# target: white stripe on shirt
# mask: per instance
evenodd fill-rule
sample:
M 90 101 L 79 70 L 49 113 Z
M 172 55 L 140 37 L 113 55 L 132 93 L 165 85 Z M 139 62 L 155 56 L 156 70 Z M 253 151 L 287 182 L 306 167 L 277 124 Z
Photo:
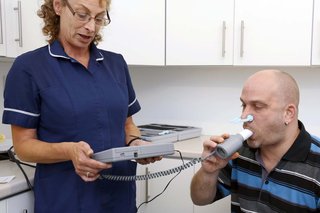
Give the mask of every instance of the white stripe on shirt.
M 137 101 L 137 98 L 136 98 L 127 106 L 130 107 Z
M 25 111 L 15 109 L 9 108 L 4 108 L 4 111 L 10 111 L 19 113 L 32 116 L 37 117 L 41 116 L 39 115 L 41 114 L 37 114 Z

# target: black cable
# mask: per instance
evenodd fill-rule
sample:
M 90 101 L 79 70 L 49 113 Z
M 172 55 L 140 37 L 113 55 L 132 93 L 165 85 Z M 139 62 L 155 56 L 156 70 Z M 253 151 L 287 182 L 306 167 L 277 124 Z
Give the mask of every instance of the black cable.
M 181 153 L 179 150 L 174 150 L 178 152 L 183 164 L 177 167 L 172 168 L 164 171 L 161 171 L 144 175 L 133 175 L 129 176 L 113 175 L 100 175 L 99 179 L 104 179 L 112 181 L 138 181 L 147 180 L 160 177 L 163 176 L 171 175 L 172 174 L 177 173 L 176 175 L 171 178 L 165 187 L 162 192 L 161 192 L 150 200 L 142 203 L 138 206 L 137 211 L 138 211 L 140 207 L 144 204 L 146 204 L 152 201 L 158 197 L 165 192 L 168 187 L 173 180 L 174 179 L 181 173 L 181 171 L 191 167 L 198 163 L 199 163 L 205 160 L 209 157 L 211 156 L 211 154 L 204 158 L 198 157 L 200 158 L 193 158 L 192 160 L 185 164 Z
M 140 207 L 145 204 L 147 204 L 151 202 L 164 193 L 172 181 L 180 174 L 182 170 L 179 170 L 179 171 L 176 175 L 172 177 L 162 191 L 151 199 L 147 201 L 142 202 L 138 207 L 137 210 L 138 213 Z M 182 160 L 183 166 L 184 164 L 184 160 L 183 160 L 181 152 L 178 150 L 174 150 L 176 151 L 179 153 L 180 159 Z
M 19 160 L 15 158 L 15 153 L 12 151 L 13 147 L 12 145 L 9 150 L 7 152 L 9 156 L 9 160 L 16 163 L 17 165 L 20 169 L 24 176 L 30 190 L 33 190 L 33 187 L 27 175 L 21 165 L 24 165 L 35 168 L 35 166 L 33 165 L 22 162 Z

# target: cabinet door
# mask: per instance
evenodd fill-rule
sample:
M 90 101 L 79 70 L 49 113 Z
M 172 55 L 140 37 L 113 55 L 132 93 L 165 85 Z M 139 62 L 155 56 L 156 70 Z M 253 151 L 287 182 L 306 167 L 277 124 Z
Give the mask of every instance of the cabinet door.
M 233 20 L 234 0 L 200 0 L 196 2 L 192 0 L 171 0 L 167 2 L 167 20 L 166 43 L 166 65 L 232 65 L 233 47 Z
M 6 39 L 5 32 L 6 34 L 5 27 L 5 15 L 4 0 L 0 0 L 0 56 L 5 56 L 6 54 Z
M 33 213 L 34 211 L 34 196 L 32 191 L 29 191 L 15 196 L 7 199 L 7 213 L 17 213 L 22 212 Z
M 312 55 L 312 65 L 320 65 L 320 0 L 315 0 L 314 3 L 314 9 L 313 26 L 313 30 Z
M 124 56 L 128 64 L 139 65 L 164 65 L 165 37 L 165 0 L 134 0 L 136 1 L 128 0 L 116 0 L 111 3 L 110 15 L 111 23 L 103 29 L 103 37 L 104 41 L 99 44 L 100 48 L 120 53 Z
M 184 170 L 173 180 L 164 193 L 149 203 L 141 206 L 138 212 L 151 213 L 176 212 L 193 213 L 193 204 L 190 197 L 190 184 L 194 171 L 193 167 L 191 167 L 185 170 Z M 137 207 L 143 202 L 151 199 L 163 191 L 166 186 L 170 180 L 175 174 L 172 175 L 151 179 L 145 182 L 141 181 L 137 182 Z M 163 159 L 159 162 L 145 166 L 138 165 L 138 174 L 142 174 L 147 167 L 150 173 L 153 173 L 159 171 L 167 170 L 181 165 L 183 161 L 176 159 Z
M 313 0 L 258 0 L 243 0 L 239 1 L 235 0 L 235 34 L 234 41 L 235 45 L 234 54 L 234 65 L 310 65 L 312 17 Z
M 7 213 L 7 209 L 6 206 L 7 208 L 6 201 L 7 200 L 4 200 L 0 201 L 0 212 L 3 213 Z
M 39 47 L 45 45 L 45 38 L 42 34 L 42 19 L 37 16 L 37 12 L 40 7 L 42 0 L 5 0 L 6 19 L 7 45 L 7 53 L 6 53 L 8 57 L 15 57 L 27 51 L 29 51 Z

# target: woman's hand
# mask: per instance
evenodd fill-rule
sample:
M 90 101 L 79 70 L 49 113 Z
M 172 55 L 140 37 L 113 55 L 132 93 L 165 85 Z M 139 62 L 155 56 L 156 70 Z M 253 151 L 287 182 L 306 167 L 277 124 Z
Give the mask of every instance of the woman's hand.
M 93 155 L 93 151 L 89 145 L 89 144 L 83 141 L 81 141 L 77 143 L 72 143 L 71 149 L 69 151 L 69 155 L 71 160 L 72 160 L 75 170 L 76 173 L 85 181 L 94 181 L 101 175 L 99 174 L 101 170 L 108 169 L 112 167 L 112 163 L 103 163 L 95 160 L 90 157 Z
M 145 165 L 151 163 L 155 163 L 153 162 L 160 161 L 162 158 L 162 156 L 158 156 L 156 157 L 144 158 L 140 159 L 136 159 L 136 162 L 140 164 Z M 134 141 L 129 145 L 132 146 L 137 146 L 146 145 L 150 145 L 150 142 L 145 141 L 141 139 L 139 139 Z

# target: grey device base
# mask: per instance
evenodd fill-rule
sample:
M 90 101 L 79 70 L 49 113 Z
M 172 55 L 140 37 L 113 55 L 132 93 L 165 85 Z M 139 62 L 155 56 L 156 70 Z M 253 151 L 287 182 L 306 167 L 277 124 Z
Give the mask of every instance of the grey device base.
M 113 148 L 99 152 L 93 154 L 93 159 L 103 162 L 114 162 L 118 161 L 131 160 L 144 158 L 161 156 L 174 154 L 174 147 L 173 143 L 162 143 L 152 144 L 140 146 L 135 146 L 123 147 Z

